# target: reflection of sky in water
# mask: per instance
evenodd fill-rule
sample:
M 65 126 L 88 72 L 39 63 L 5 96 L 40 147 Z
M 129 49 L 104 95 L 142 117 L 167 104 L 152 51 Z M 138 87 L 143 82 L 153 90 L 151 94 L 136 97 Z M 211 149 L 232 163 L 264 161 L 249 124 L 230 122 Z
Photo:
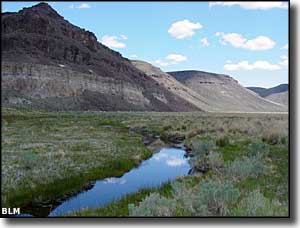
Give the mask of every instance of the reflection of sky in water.
M 50 216 L 56 216 L 71 211 L 79 210 L 85 208 L 93 208 L 102 206 L 127 194 L 133 193 L 143 188 L 154 187 L 160 186 L 161 184 L 174 179 L 178 176 L 185 175 L 187 174 L 190 168 L 186 158 L 184 156 L 185 151 L 180 149 L 170 148 L 164 148 L 159 153 L 155 154 L 149 159 L 145 161 L 137 168 L 133 169 L 119 178 L 113 177 L 98 181 L 96 181 L 95 186 L 90 190 L 80 193 L 64 202 L 53 211 L 51 212 Z

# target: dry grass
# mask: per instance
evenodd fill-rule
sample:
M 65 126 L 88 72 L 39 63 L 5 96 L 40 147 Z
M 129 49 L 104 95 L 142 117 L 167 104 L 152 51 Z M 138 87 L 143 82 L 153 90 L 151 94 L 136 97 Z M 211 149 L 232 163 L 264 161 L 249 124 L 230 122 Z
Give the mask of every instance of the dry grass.
M 68 192 L 77 191 L 89 180 L 108 176 L 119 175 L 150 155 L 148 151 L 142 143 L 142 135 L 130 130 L 137 128 L 163 136 L 164 135 L 171 136 L 178 135 L 184 138 L 186 143 L 196 139 L 208 138 L 213 139 L 227 137 L 231 140 L 224 143 L 224 159 L 231 159 L 232 153 L 231 143 L 235 144 L 248 139 L 265 139 L 271 141 L 275 138 L 280 143 L 286 145 L 288 133 L 288 115 L 282 114 L 240 114 L 196 113 L 118 112 L 86 112 L 50 113 L 33 111 L 9 109 L 2 109 L 2 202 L 6 205 L 18 206 L 30 201 L 40 202 L 63 195 Z M 280 131 L 275 134 L 267 132 L 275 126 Z

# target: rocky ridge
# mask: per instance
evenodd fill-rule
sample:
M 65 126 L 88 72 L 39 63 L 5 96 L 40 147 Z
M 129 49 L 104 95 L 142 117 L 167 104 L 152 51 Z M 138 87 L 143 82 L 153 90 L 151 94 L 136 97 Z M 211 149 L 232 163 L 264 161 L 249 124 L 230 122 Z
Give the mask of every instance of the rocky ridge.
M 90 32 L 73 25 L 67 21 L 46 3 L 41 3 L 32 7 L 23 9 L 16 13 L 2 13 L 2 35 L 1 39 L 2 51 L 2 104 L 10 106 L 18 105 L 29 106 L 33 108 L 44 108 L 50 110 L 98 110 L 141 111 L 197 111 L 196 107 L 179 97 L 174 95 L 164 88 L 158 85 L 156 81 L 133 66 L 130 61 L 119 54 L 98 42 L 96 36 Z

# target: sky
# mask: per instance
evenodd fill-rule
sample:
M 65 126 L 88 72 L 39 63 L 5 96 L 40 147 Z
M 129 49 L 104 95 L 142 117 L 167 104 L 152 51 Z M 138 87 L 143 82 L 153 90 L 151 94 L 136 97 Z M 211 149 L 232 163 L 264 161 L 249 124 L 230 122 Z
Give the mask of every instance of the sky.
M 94 33 L 99 41 L 114 50 L 120 52 L 125 58 L 143 60 L 151 63 L 165 71 L 198 70 L 226 74 L 232 76 L 244 86 L 257 86 L 269 88 L 282 83 L 288 83 L 288 2 L 216 2 L 48 2 L 58 13 L 71 23 Z M 29 7 L 39 2 L 2 2 L 2 12 L 16 12 L 25 7 Z

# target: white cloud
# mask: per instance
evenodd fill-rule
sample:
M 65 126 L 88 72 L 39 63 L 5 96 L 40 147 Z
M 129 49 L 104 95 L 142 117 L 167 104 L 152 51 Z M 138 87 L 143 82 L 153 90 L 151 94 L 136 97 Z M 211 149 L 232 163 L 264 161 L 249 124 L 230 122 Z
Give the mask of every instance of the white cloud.
M 102 37 L 101 42 L 103 44 L 109 47 L 114 48 L 125 48 L 126 46 L 126 44 L 119 41 L 121 40 L 125 40 L 124 37 L 120 36 L 121 37 L 116 36 L 112 36 L 106 35 Z M 127 40 L 127 37 L 126 38 Z
M 120 181 L 121 186 L 122 185 L 128 182 L 126 181 L 128 180 L 124 179 Z
M 288 44 L 286 44 L 280 49 L 288 49 Z
M 166 59 L 170 61 L 171 61 L 172 64 L 176 64 L 187 60 L 187 57 L 179 54 L 168 54 L 170 55 L 166 56 Z
M 124 40 L 127 40 L 129 38 L 125 35 L 121 35 L 120 37 Z
M 200 41 L 202 46 L 209 46 L 210 44 L 207 38 L 205 37 L 206 38 L 202 38 Z
M 184 39 L 192 36 L 196 33 L 195 32 L 194 30 L 201 29 L 203 26 L 199 23 L 193 23 L 186 19 L 184 19 L 184 20 L 173 23 L 169 29 L 168 32 L 171 36 L 177 39 Z
M 279 64 L 285 67 L 288 67 L 288 59 L 281 61 Z
M 79 9 L 83 9 L 90 8 L 92 7 L 88 4 L 86 3 L 82 3 L 78 6 L 76 7 Z
M 289 58 L 285 55 L 281 55 L 280 58 L 284 60 L 285 60 Z
M 259 36 L 254 39 L 246 41 L 245 48 L 252 50 L 266 50 L 271 49 L 275 46 L 275 42 L 268 37 L 264 36 Z
M 209 2 L 209 5 L 210 7 L 215 6 L 229 6 L 227 7 L 235 6 L 239 6 L 242 8 L 252 10 L 257 10 L 255 9 L 264 10 L 268 10 L 274 8 L 288 9 L 288 3 L 286 2 L 268 2 L 258 1 L 254 2 L 246 1 L 244 2 Z
M 171 64 L 167 62 L 160 59 L 158 59 L 154 61 L 155 64 L 159 66 L 164 67 L 169 65 Z
M 157 66 L 166 67 L 164 66 L 179 64 L 181 62 L 183 62 L 187 60 L 187 57 L 183 55 L 177 54 L 169 54 L 169 55 L 162 59 L 158 59 L 154 61 L 154 64 L 159 65 Z
M 277 70 L 281 69 L 280 65 L 276 64 L 269 63 L 268 61 L 257 61 L 252 64 L 251 64 L 247 61 L 242 61 L 236 64 L 226 64 L 224 65 L 224 69 L 228 71 L 245 70 Z
M 159 154 L 155 154 L 153 157 L 154 159 L 158 161 L 162 159 L 163 158 L 167 158 L 168 156 L 168 154 L 166 153 L 157 153 Z
M 289 61 L 287 56 L 286 55 L 283 55 L 279 57 L 283 60 L 280 62 L 279 63 L 279 64 L 285 67 L 288 67 L 288 63 Z
M 74 9 L 74 8 L 79 9 L 87 9 L 92 7 L 88 4 L 86 3 L 82 3 L 78 5 L 71 4 L 69 7 L 69 8 Z
M 253 39 L 248 39 L 243 36 L 243 35 L 236 33 L 228 33 L 226 34 L 222 32 L 217 32 L 215 35 L 222 38 L 220 40 L 221 44 L 225 45 L 230 44 L 235 47 L 238 48 L 242 48 L 250 50 L 266 50 L 271 49 L 275 46 L 275 42 L 273 40 L 266 36 L 259 36 Z
M 103 183 L 106 184 L 120 184 L 122 185 L 126 183 L 127 181 L 128 180 L 124 179 L 112 177 L 113 178 L 108 178 L 104 179 Z
M 181 159 L 174 157 L 172 157 L 172 158 L 166 161 L 166 164 L 169 166 L 173 167 L 177 166 L 181 166 L 185 164 L 187 162 L 183 159 Z
M 118 181 L 118 179 L 113 177 L 112 178 L 108 178 L 104 179 L 104 183 L 103 181 L 104 184 L 110 183 L 108 184 L 116 184 Z

